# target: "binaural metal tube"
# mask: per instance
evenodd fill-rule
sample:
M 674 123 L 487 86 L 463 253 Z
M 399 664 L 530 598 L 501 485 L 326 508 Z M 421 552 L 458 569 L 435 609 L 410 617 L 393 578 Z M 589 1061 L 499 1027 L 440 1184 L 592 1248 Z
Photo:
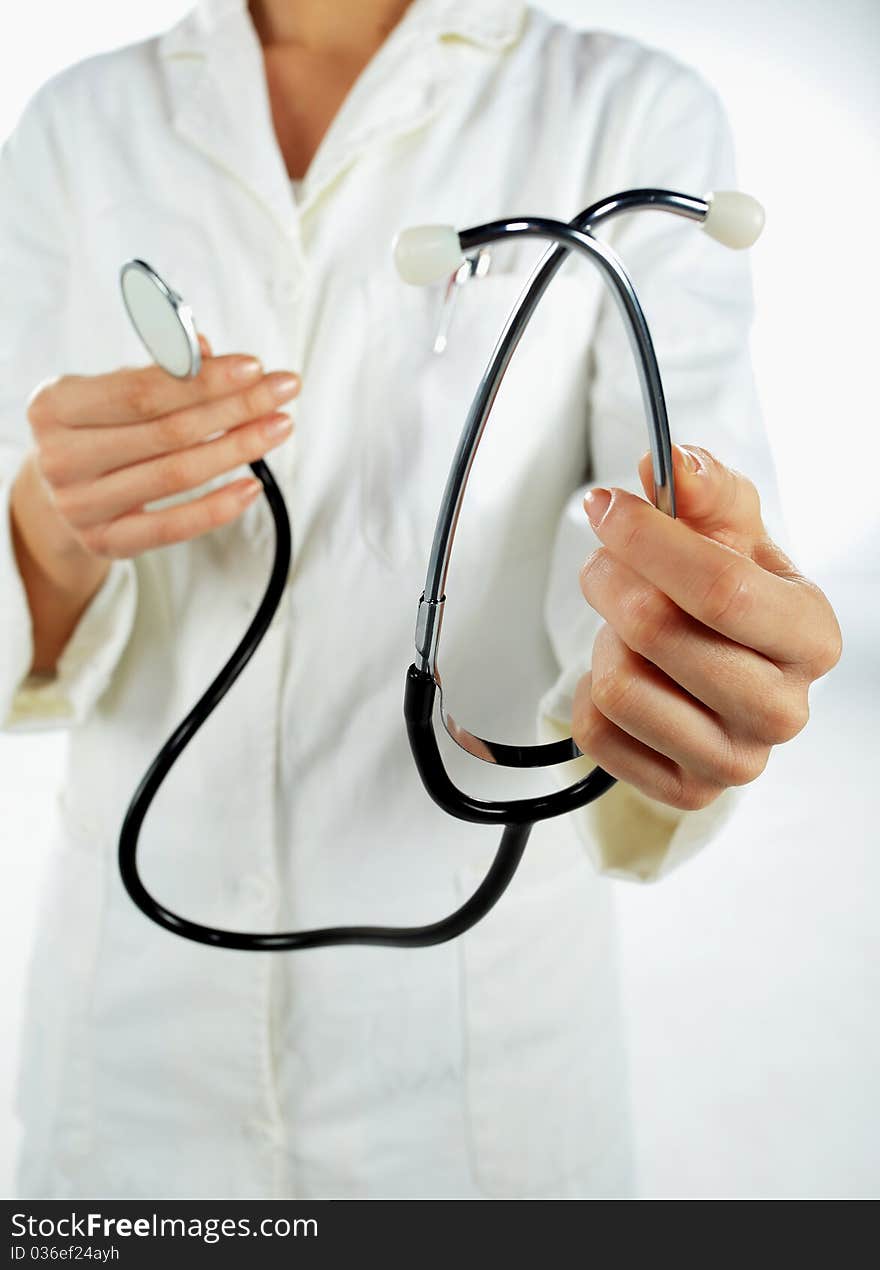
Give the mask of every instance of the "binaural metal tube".
M 567 225 L 540 217 L 488 223 L 459 233 L 459 239 L 463 252 L 508 236 L 541 236 L 553 239 L 553 244 L 538 262 L 503 330 L 473 400 L 455 454 L 438 515 L 417 624 L 416 647 L 419 667 L 436 675 L 436 652 L 439 641 L 445 585 L 454 535 L 469 473 L 488 417 L 509 362 L 536 307 L 561 264 L 573 248 L 587 255 L 600 267 L 622 313 L 636 361 L 644 404 L 651 426 L 653 473 L 658 507 L 673 517 L 675 513 L 671 449 L 662 383 L 645 317 L 625 268 L 610 248 L 593 238 L 585 231 L 621 213 L 653 208 L 702 222 L 709 208 L 707 200 L 667 190 L 639 189 L 621 192 L 589 206 Z
M 591 229 L 598 224 L 619 214 L 639 210 L 660 210 L 699 222 L 704 221 L 709 209 L 709 200 L 663 189 L 642 188 L 624 191 L 600 200 L 580 213 L 570 223 L 574 228 Z M 556 251 L 555 247 L 545 255 L 540 264 Z
M 493 222 L 461 234 L 463 250 L 508 237 L 538 236 L 567 244 L 595 261 L 608 282 L 623 317 L 635 356 L 645 409 L 650 425 L 658 506 L 674 516 L 674 500 L 671 485 L 672 458 L 663 390 L 647 322 L 627 273 L 610 248 L 569 225 L 542 218 L 529 218 L 522 220 Z M 442 499 L 428 565 L 423 603 L 439 606 L 443 596 L 454 534 L 469 474 L 489 413 L 510 360 L 550 277 L 539 286 L 537 277 L 521 298 L 507 322 L 475 396 L 456 450 Z M 416 650 L 424 668 L 434 670 L 440 627 L 439 614 L 436 622 L 418 624 L 431 632 L 429 642 Z

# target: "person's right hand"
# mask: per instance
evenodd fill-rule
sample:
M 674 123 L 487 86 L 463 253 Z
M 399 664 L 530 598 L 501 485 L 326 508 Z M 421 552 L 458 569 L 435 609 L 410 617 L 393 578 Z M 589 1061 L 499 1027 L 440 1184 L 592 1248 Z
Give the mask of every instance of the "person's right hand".
M 65 375 L 43 384 L 29 399 L 27 414 L 35 444 L 34 458 L 43 487 L 74 549 L 104 560 L 135 556 L 146 550 L 193 538 L 234 520 L 263 488 L 253 476 L 228 483 L 199 497 L 157 510 L 144 511 L 144 505 L 197 487 L 223 473 L 259 458 L 289 437 L 293 421 L 277 407 L 300 391 L 299 377 L 286 372 L 264 373 L 257 359 L 241 355 L 212 356 L 207 339 L 199 337 L 204 360 L 197 378 L 177 380 L 155 365 L 91 376 Z

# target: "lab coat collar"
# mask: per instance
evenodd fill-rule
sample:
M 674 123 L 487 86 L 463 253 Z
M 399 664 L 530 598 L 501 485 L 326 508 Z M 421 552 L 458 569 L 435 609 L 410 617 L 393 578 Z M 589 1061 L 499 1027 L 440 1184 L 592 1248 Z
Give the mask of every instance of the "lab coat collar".
M 434 36 L 455 35 L 487 48 L 501 50 L 515 41 L 521 29 L 526 7 L 524 0 L 412 0 L 397 27 L 414 32 L 423 32 Z M 163 37 L 163 53 L 201 52 L 221 25 L 229 19 L 249 14 L 247 0 L 197 0 L 195 7 Z
M 414 0 L 354 85 L 313 159 L 296 209 L 285 164 L 274 134 L 260 42 L 246 0 L 200 0 L 179 23 L 159 37 L 159 52 L 169 94 L 174 131 L 236 178 L 266 207 L 284 238 L 299 252 L 299 224 L 321 194 L 371 141 L 418 127 L 440 109 L 453 69 L 441 37 L 453 35 L 496 54 L 517 42 L 527 9 L 522 0 Z

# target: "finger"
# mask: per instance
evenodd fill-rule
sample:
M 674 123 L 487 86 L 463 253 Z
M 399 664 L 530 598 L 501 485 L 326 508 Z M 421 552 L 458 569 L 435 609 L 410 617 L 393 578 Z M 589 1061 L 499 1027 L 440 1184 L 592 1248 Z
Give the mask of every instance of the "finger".
M 579 576 L 586 601 L 600 614 L 628 648 L 657 667 L 684 690 L 722 718 L 728 731 L 774 745 L 790 739 L 806 724 L 794 708 L 790 684 L 785 672 L 773 661 L 699 623 L 628 565 L 616 559 L 602 546 L 588 558 Z
M 739 551 L 750 554 L 752 545 L 767 535 L 761 514 L 760 497 L 755 484 L 741 473 L 723 463 L 702 446 L 672 446 L 676 501 L 676 516 L 706 536 L 714 537 Z M 638 463 L 639 474 L 646 493 L 653 503 L 654 485 L 651 455 L 649 450 Z
M 775 660 L 787 663 L 812 662 L 824 654 L 827 616 L 819 594 L 799 582 L 769 572 L 750 557 L 721 542 L 705 536 L 680 519 L 672 519 L 642 499 L 620 488 L 590 492 L 584 501 L 595 533 L 610 552 L 664 592 L 677 606 L 710 628 Z
M 675 763 L 679 768 L 707 784 L 724 787 L 745 784 L 757 778 L 765 769 L 770 747 L 751 739 L 731 736 L 718 716 L 690 696 L 653 664 L 632 651 L 609 625 L 603 624 L 594 640 L 591 674 L 591 700 L 601 714 L 624 732 Z
M 159 419 L 113 427 L 59 429 L 44 437 L 42 447 L 44 463 L 53 475 L 56 487 L 88 481 L 119 470 L 205 441 L 228 430 L 277 412 L 279 405 L 298 393 L 300 381 L 284 372 L 274 372 L 244 389 L 195 406 L 174 411 Z
M 206 337 L 202 333 L 198 333 L 198 340 L 203 358 L 211 357 L 213 355 L 210 344 Z
M 768 571 L 796 580 L 807 581 L 785 552 L 770 538 L 762 519 L 759 494 L 753 483 L 737 471 L 723 464 L 704 448 L 694 445 L 672 445 L 677 518 L 683 520 L 701 533 L 748 555 Z M 643 487 L 652 504 L 655 497 L 651 451 L 641 457 L 638 468 Z
M 578 682 L 573 705 L 572 735 L 582 753 L 618 780 L 626 782 L 657 801 L 682 809 L 694 809 L 707 805 L 723 791 L 721 787 L 698 786 L 696 780 L 687 777 L 677 764 L 625 732 L 601 713 L 592 700 L 592 675 L 590 671 Z
M 107 521 L 124 514 L 135 506 L 145 504 L 192 489 L 243 464 L 252 462 L 288 439 L 293 425 L 290 416 L 277 412 L 224 433 L 220 438 L 167 454 L 153 460 L 123 467 L 94 481 L 63 487 L 54 493 L 59 512 L 77 529 Z
M 195 538 L 235 519 L 262 491 L 262 484 L 251 476 L 229 483 L 203 496 L 169 508 L 150 512 L 140 511 L 130 513 L 86 531 L 82 538 L 91 551 L 114 558 L 127 558 L 139 555 L 145 551 Z
M 174 378 L 155 364 L 141 368 L 126 367 L 105 374 L 63 376 L 44 385 L 29 405 L 29 416 L 64 426 L 99 426 L 140 422 L 159 417 L 172 411 L 220 397 L 258 379 L 264 371 L 257 358 L 236 354 L 207 359 L 197 377 L 187 380 Z

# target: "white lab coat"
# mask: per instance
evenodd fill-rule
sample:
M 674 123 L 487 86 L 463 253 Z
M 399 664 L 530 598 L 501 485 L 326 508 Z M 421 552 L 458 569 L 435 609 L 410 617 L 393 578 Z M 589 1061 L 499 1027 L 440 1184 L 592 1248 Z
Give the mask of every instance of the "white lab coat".
M 0 718 L 6 731 L 69 727 L 69 758 L 29 987 L 19 1103 L 25 1133 L 17 1186 L 28 1197 L 624 1196 L 632 1192 L 630 1137 L 608 876 L 659 878 L 709 840 L 745 791 L 738 787 L 701 812 L 677 812 L 621 784 L 576 816 L 537 827 L 517 878 L 492 914 L 463 938 L 429 950 L 341 948 L 260 956 L 195 946 L 152 926 L 128 901 L 114 853 L 125 806 L 150 760 L 234 648 L 263 593 L 273 556 L 273 527 L 263 499 L 223 530 L 114 564 L 71 637 L 52 679 L 31 675 L 32 628 L 8 533 L 8 487 L 30 442 L 25 401 L 40 380 L 64 372 L 95 374 L 147 360 L 121 308 L 117 270 L 132 255 L 145 258 L 187 298 L 216 352 L 246 351 L 303 375 L 293 438 L 268 457 L 291 512 L 295 555 L 280 610 L 252 662 L 174 768 L 146 817 L 139 854 L 147 882 L 164 902 L 198 920 L 245 929 L 431 921 L 460 904 L 496 849 L 496 832 L 447 818 L 421 788 L 406 742 L 401 701 L 434 516 L 456 438 L 485 358 L 542 244 L 526 241 L 494 249 L 491 272 L 462 289 L 444 356 L 431 352 L 442 288 L 410 289 L 396 279 L 389 250 L 394 232 L 412 222 L 472 224 L 519 212 L 569 218 L 601 194 L 651 184 L 698 193 L 735 185 L 730 134 L 716 96 L 697 74 L 668 56 L 612 34 L 580 33 L 508 0 L 416 0 L 353 87 L 313 160 L 297 207 L 272 127 L 259 44 L 244 0 L 205 0 L 167 34 L 87 59 L 55 76 L 35 94 L 0 159 L 1 392 Z M 496 739 L 529 741 L 563 734 L 599 621 L 579 592 L 577 569 L 596 542 L 581 505 L 586 482 L 640 488 L 635 464 L 648 445 L 634 368 L 618 315 L 585 262 L 569 260 L 547 296 L 507 375 L 473 472 L 451 570 L 441 661 L 453 714 Z M 752 302 L 747 262 L 673 217 L 643 214 L 615 221 L 606 234 L 630 268 L 650 319 L 666 384 L 674 440 L 701 443 L 757 481 L 770 531 L 786 540 L 746 350 Z M 482 796 L 546 789 L 551 774 L 497 771 L 445 745 L 455 778 Z M 12 874 L 28 843 L 5 841 L 5 869 Z

